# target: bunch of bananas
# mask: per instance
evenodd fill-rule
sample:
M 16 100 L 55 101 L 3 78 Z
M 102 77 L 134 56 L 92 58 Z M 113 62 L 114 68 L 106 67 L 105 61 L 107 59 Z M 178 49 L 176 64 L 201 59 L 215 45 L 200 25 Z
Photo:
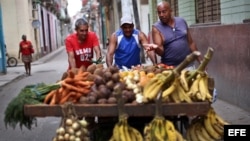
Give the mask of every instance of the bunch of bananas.
M 228 125 L 230 123 L 228 123 L 217 114 L 216 113 L 212 107 L 211 107 L 206 115 L 201 117 L 196 118 L 191 124 L 187 130 L 186 135 L 188 141 L 215 141 L 220 140 L 223 138 L 224 134 L 224 125 Z
M 162 88 L 166 82 L 167 78 L 166 74 L 160 73 L 157 74 L 151 79 L 147 82 L 143 88 L 143 92 L 144 102 L 147 103 L 148 101 L 152 101 L 156 98 L 158 93 L 162 90 Z
M 185 102 L 190 103 L 198 101 L 207 101 L 212 102 L 212 96 L 209 91 L 208 84 L 208 80 L 209 78 L 207 73 L 198 73 L 194 79 L 188 83 L 189 82 L 187 79 L 191 72 L 187 70 L 182 70 L 180 76 L 176 77 L 169 87 L 163 90 L 162 94 L 162 98 L 164 102 L 173 102 L 178 103 Z
M 174 125 L 171 121 L 167 120 L 163 117 L 155 116 L 153 120 L 144 127 L 144 141 L 183 141 L 185 140 L 179 131 L 175 129 Z
M 208 84 L 208 80 L 209 78 L 207 73 L 201 73 L 203 74 L 198 74 L 194 80 L 193 81 L 191 86 L 190 87 L 189 91 L 187 91 L 188 94 L 193 100 L 198 101 L 207 101 L 212 102 L 212 96 L 209 91 Z
M 118 123 L 116 123 L 113 129 L 113 134 L 109 141 L 143 141 L 143 138 L 140 132 L 135 128 L 129 125 L 127 120 L 127 116 L 121 116 L 119 119 Z

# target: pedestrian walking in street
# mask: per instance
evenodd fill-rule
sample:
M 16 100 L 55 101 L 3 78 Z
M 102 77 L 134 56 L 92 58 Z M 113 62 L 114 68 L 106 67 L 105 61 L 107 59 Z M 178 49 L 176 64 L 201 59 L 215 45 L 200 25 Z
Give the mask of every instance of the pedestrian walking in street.
M 89 31 L 89 25 L 86 19 L 82 18 L 80 18 L 76 20 L 75 25 L 75 30 L 76 32 L 66 37 L 65 41 L 66 49 L 68 56 L 68 61 L 69 65 L 68 69 L 76 68 L 80 68 L 82 65 L 86 68 L 90 65 L 92 64 L 92 60 L 94 56 L 94 52 L 96 56 L 96 60 L 97 60 L 102 57 L 101 52 L 101 51 L 99 43 L 97 36 L 95 32 Z
M 21 53 L 21 57 L 23 64 L 24 62 L 25 72 L 26 70 L 26 75 L 29 75 L 30 77 L 31 73 L 31 67 L 32 57 L 32 53 L 34 53 L 33 45 L 32 45 L 31 41 L 27 40 L 27 36 L 26 35 L 22 35 L 22 40 L 19 44 L 19 48 L 18 59 L 20 59 L 20 55 Z
M 159 46 L 155 50 L 156 54 L 157 54 L 162 57 L 161 58 L 161 63 L 163 63 L 170 66 L 176 66 L 180 64 L 186 57 L 188 55 L 194 51 L 198 50 L 195 43 L 192 38 L 187 24 L 185 20 L 183 18 L 179 17 L 175 17 L 172 15 L 172 11 L 171 7 L 169 3 L 165 1 L 161 1 L 163 2 L 158 3 L 157 8 L 158 18 L 159 16 L 159 21 L 155 22 L 153 25 L 152 29 L 152 33 L 153 43 L 154 43 Z M 194 62 L 189 65 L 190 69 L 194 67 Z M 198 61 L 200 64 L 201 59 L 199 56 Z
M 156 45 L 152 44 L 148 44 L 147 36 L 143 32 L 136 29 L 134 27 L 133 21 L 131 16 L 126 15 L 121 18 L 121 24 L 120 29 L 119 29 L 113 33 L 109 39 L 109 45 L 106 57 L 106 62 L 108 67 L 112 66 L 113 65 L 117 66 L 122 69 L 123 67 L 124 66 L 130 69 L 133 66 L 141 65 L 140 53 L 141 47 L 140 49 L 141 45 L 147 52 L 153 64 L 156 64 L 156 60 L 155 56 L 156 55 L 150 54 L 155 52 L 149 50 Z M 114 61 L 113 63 L 113 59 L 114 57 Z

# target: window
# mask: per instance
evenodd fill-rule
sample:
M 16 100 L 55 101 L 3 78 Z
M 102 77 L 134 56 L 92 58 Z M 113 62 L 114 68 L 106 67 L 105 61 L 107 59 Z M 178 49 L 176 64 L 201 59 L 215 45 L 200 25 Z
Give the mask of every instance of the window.
M 178 16 L 179 15 L 178 12 L 178 0 L 168 0 L 170 4 L 172 9 L 172 13 L 174 16 Z
M 216 22 L 220 22 L 221 15 L 220 10 L 220 0 L 195 0 L 196 12 L 196 22 L 199 23 L 207 23 Z

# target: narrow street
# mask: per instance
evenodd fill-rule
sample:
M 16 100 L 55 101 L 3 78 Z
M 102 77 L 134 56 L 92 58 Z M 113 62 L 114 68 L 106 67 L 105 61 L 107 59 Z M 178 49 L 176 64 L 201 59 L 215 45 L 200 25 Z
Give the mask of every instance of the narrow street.
M 4 123 L 4 112 L 9 102 L 19 93 L 21 89 L 27 85 L 31 84 L 35 84 L 43 82 L 47 84 L 53 83 L 60 79 L 63 73 L 67 68 L 67 56 L 65 51 L 61 51 L 60 54 L 55 55 L 53 58 L 46 63 L 42 64 L 34 65 L 32 67 L 32 71 L 31 76 L 22 76 L 18 79 L 5 86 L 0 89 L 0 94 L 1 98 L 0 102 L 2 107 L 0 111 L 1 115 L 0 130 L 0 134 L 1 138 L 0 141 L 15 141 L 13 140 L 22 141 L 50 141 L 55 134 L 56 128 L 59 127 L 60 119 L 59 117 L 51 117 L 37 118 L 37 127 L 34 126 L 31 131 L 24 127 L 23 127 L 22 131 L 18 125 L 14 130 L 9 126 L 6 130 Z M 18 67 L 8 68 L 9 73 L 25 73 L 23 65 Z

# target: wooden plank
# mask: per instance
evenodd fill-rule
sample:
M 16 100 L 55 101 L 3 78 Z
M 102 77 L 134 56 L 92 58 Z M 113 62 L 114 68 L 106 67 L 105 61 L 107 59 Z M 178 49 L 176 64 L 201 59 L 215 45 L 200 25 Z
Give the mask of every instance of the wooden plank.
M 163 115 L 166 116 L 189 115 L 188 116 L 200 115 L 204 115 L 208 110 L 210 106 L 211 105 L 207 102 L 197 102 L 193 103 L 165 103 L 161 106 L 163 106 Z M 116 104 L 77 104 L 75 105 L 74 105 L 77 115 L 83 117 L 96 117 L 94 116 L 103 117 L 116 117 L 118 116 L 118 112 Z M 50 116 L 57 117 L 63 116 L 60 105 L 56 105 L 50 106 L 52 105 L 39 104 L 41 105 L 25 105 L 24 108 L 24 113 L 26 116 L 35 117 L 46 117 Z M 134 117 L 144 117 L 153 116 L 155 113 L 155 104 L 147 104 L 141 105 L 129 104 L 125 104 L 125 109 L 129 116 Z

